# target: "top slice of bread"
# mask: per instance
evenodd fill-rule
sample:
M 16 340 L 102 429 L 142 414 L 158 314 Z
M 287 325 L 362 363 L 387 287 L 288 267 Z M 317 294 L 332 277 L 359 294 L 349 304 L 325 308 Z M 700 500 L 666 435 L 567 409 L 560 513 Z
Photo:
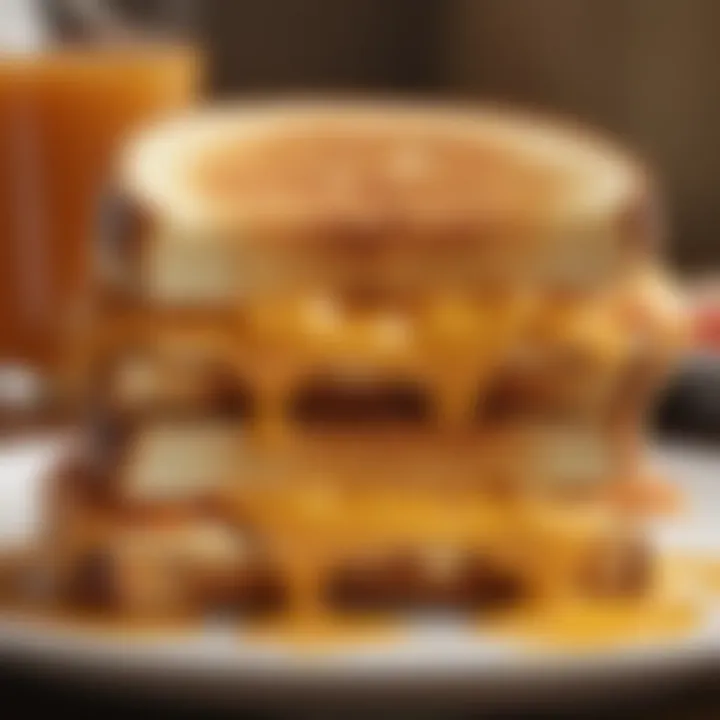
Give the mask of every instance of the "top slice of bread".
M 356 245 L 358 237 L 380 246 L 433 247 L 435 252 L 459 248 L 514 248 L 537 264 L 546 254 L 558 262 L 596 264 L 652 247 L 658 231 L 654 198 L 645 169 L 609 142 L 582 129 L 488 107 L 463 108 L 389 103 L 294 102 L 204 109 L 148 129 L 130 143 L 123 158 L 122 173 L 125 189 L 158 223 L 176 229 L 182 238 L 236 237 L 239 242 L 298 248 L 307 253 Z

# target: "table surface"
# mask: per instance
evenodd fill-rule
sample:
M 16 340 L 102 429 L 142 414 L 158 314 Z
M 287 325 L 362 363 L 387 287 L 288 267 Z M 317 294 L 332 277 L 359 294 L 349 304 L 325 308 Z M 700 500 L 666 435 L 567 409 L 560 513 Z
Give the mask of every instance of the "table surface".
M 30 668 L 7 667 L 0 664 L 0 693 L 4 707 L 22 708 L 24 716 L 30 717 L 52 708 L 53 714 L 65 717 L 67 712 L 75 715 L 80 712 L 105 719 L 109 717 L 145 717 L 151 712 L 155 718 L 199 718 L 288 717 L 287 715 L 275 715 L 256 707 L 239 708 L 225 712 L 218 710 L 210 712 L 205 708 L 189 706 L 184 702 L 182 707 L 170 700 L 146 699 L 129 699 L 109 690 L 90 690 L 36 677 Z M 698 678 L 670 694 L 663 693 L 654 698 L 637 701 L 628 700 L 618 703 L 609 698 L 603 706 L 555 708 L 550 705 L 525 708 L 521 711 L 511 712 L 482 708 L 482 718 L 509 720 L 532 717 L 574 720 L 581 717 L 585 720 L 633 719 L 650 718 L 654 720 L 716 720 L 720 715 L 720 684 L 716 670 Z M 306 717 L 315 720 L 325 717 L 384 717 L 388 708 L 376 707 L 360 712 L 358 708 L 329 707 L 321 697 L 310 702 L 307 709 L 294 709 L 292 716 L 293 720 Z M 456 708 L 446 704 L 436 708 L 403 707 L 402 717 L 436 717 L 444 720 L 474 716 L 481 708 Z M 398 717 L 400 713 L 393 707 L 393 716 Z

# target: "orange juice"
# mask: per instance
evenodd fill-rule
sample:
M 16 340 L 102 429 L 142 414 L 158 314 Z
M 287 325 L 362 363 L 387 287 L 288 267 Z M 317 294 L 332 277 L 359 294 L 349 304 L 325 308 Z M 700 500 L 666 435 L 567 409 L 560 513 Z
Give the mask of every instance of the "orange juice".
M 29 56 L 0 56 L 0 360 L 19 360 L 41 365 L 54 361 L 64 317 L 70 305 L 86 285 L 97 204 L 111 172 L 114 156 L 126 133 L 140 123 L 193 102 L 198 91 L 199 67 L 197 55 L 184 47 L 156 47 L 66 50 Z

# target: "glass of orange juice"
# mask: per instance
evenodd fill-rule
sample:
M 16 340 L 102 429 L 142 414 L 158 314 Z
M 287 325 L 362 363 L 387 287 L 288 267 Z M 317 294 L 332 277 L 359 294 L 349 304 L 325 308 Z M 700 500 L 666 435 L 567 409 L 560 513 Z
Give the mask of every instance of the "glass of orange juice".
M 0 365 L 19 362 L 38 369 L 51 368 L 57 360 L 66 314 L 88 284 L 98 202 L 109 180 L 115 157 L 124 137 L 138 125 L 194 102 L 200 92 L 201 66 L 198 48 L 183 40 L 147 39 L 118 21 L 91 42 L 45 46 L 30 52 L 0 52 Z M 100 7 L 102 0 L 74 5 Z

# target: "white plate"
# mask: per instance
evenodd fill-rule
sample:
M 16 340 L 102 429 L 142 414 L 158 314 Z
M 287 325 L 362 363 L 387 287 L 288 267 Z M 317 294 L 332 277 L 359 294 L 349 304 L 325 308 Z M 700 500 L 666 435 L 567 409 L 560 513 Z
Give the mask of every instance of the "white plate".
M 468 633 L 452 623 L 419 623 L 394 643 L 349 645 L 315 654 L 302 653 L 290 647 L 255 644 L 219 626 L 195 634 L 145 637 L 95 634 L 60 626 L 43 626 L 11 617 L 0 617 L 0 651 L 6 658 L 29 661 L 39 669 L 61 671 L 82 679 L 98 679 L 137 688 L 195 694 L 229 701 L 254 695 L 277 698 L 287 701 L 293 694 L 330 688 L 335 692 L 408 692 L 416 698 L 437 693 L 470 694 L 487 699 L 531 701 L 551 698 L 657 689 L 715 662 L 720 669 L 720 613 L 709 611 L 703 624 L 686 637 L 580 654 L 558 651 L 541 651 Z M 657 528 L 658 541 L 664 545 L 720 554 L 720 454 L 698 450 L 665 448 L 657 453 L 657 460 L 684 488 L 690 499 L 690 517 Z M 57 439 L 0 445 L 0 546 L 25 542 L 37 525 L 44 473 L 63 449 Z

